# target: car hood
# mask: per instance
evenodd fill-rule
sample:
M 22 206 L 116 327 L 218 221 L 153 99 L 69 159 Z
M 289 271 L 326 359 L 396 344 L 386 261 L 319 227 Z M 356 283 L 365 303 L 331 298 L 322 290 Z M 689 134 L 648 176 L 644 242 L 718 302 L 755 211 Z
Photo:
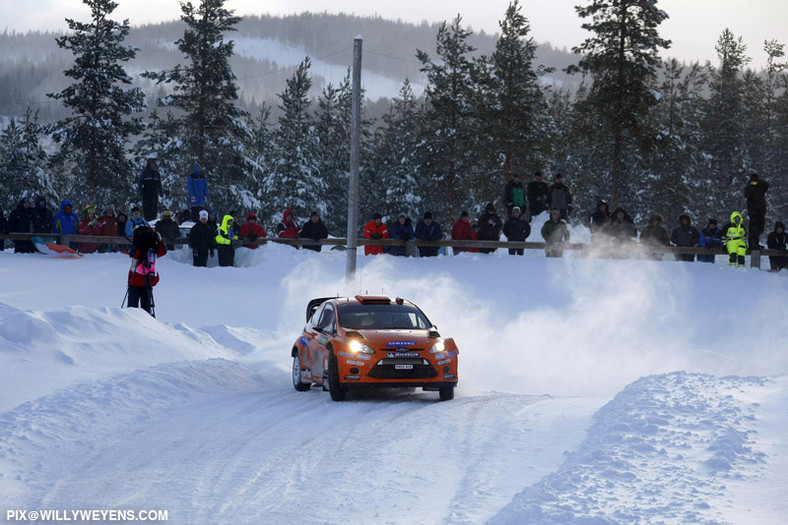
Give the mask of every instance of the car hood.
M 431 347 L 438 338 L 429 337 L 429 330 L 356 330 L 369 342 L 367 343 L 376 348 L 406 349 L 411 347 L 415 349 L 426 349 Z

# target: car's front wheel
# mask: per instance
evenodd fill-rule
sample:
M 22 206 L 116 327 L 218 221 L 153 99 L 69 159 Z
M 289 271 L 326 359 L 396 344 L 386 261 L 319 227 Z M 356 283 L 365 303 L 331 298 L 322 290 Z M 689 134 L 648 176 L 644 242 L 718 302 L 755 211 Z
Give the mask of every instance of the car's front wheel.
M 299 353 L 296 350 L 293 360 L 293 365 L 292 376 L 294 388 L 298 391 L 302 392 L 310 390 L 311 386 L 311 383 L 305 383 L 301 381 L 301 366 Z
M 329 365 L 327 373 L 328 388 L 332 401 L 345 401 L 346 391 L 339 379 L 338 365 L 336 357 L 332 356 L 329 357 Z
M 441 401 L 446 401 L 454 399 L 454 386 L 448 386 L 439 388 L 439 397 Z

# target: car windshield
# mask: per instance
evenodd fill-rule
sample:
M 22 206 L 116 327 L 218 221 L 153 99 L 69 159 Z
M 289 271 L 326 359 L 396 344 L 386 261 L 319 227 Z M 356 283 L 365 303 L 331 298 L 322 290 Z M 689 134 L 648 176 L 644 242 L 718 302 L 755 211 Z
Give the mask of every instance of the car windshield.
M 339 306 L 339 316 L 340 326 L 347 329 L 375 329 L 379 330 L 388 329 L 396 330 L 419 329 L 428 329 L 432 325 L 420 310 L 411 305 L 389 304 L 348 304 Z

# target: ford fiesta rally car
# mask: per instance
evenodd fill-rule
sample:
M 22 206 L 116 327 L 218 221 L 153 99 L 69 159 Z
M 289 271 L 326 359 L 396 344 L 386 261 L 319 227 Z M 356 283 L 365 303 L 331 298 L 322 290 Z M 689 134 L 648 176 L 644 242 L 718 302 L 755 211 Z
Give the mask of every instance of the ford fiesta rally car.
M 360 386 L 403 387 L 419 387 L 427 391 L 438 391 L 441 401 L 453 399 L 457 380 L 457 357 L 459 352 L 453 339 L 441 337 L 437 330 L 418 307 L 409 301 L 381 296 L 357 296 L 350 298 L 324 298 L 314 299 L 308 303 L 306 314 L 307 321 L 302 334 L 292 347 L 293 366 L 292 377 L 295 390 L 306 391 L 314 384 L 322 385 L 334 401 L 343 401 L 349 389 Z

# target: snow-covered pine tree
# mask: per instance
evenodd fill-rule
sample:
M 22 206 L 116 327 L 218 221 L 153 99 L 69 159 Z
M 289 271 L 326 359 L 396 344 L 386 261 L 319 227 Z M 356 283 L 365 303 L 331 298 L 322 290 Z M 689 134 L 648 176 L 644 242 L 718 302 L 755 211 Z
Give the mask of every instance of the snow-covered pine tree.
M 275 151 L 275 161 L 271 171 L 264 180 L 263 189 L 263 202 L 265 217 L 275 225 L 282 219 L 282 210 L 292 209 L 300 226 L 312 210 L 317 210 L 324 214 L 327 185 L 320 174 L 316 157 L 317 143 L 315 126 L 311 111 L 311 101 L 309 93 L 313 82 L 308 74 L 311 62 L 308 56 L 299 66 L 291 78 L 286 81 L 286 89 L 279 95 L 280 101 L 279 107 L 282 112 L 274 139 Z
M 552 128 L 548 121 L 543 89 L 539 82 L 539 75 L 546 69 L 534 67 L 536 45 L 530 36 L 529 20 L 522 14 L 520 3 L 516 0 L 509 4 L 504 20 L 499 22 L 501 32 L 496 44 L 495 52 L 489 57 L 483 56 L 478 60 L 479 89 L 477 103 L 483 140 L 480 145 L 484 150 L 483 155 L 487 162 L 486 171 L 497 174 L 489 178 L 490 192 L 500 192 L 509 179 L 514 168 L 520 172 L 532 171 L 537 168 L 543 169 L 549 158 L 549 136 Z
M 783 61 L 785 56 L 784 45 L 774 40 L 764 42 L 764 49 L 768 55 L 765 94 L 767 138 L 767 157 L 764 162 L 768 167 L 765 174 L 770 180 L 770 192 L 766 195 L 774 217 L 785 219 L 788 215 L 788 79 L 786 75 L 787 64 Z M 771 226 L 767 222 L 767 229 Z
M 705 110 L 704 130 L 705 140 L 704 149 L 711 159 L 710 170 L 711 187 L 710 195 L 719 208 L 731 211 L 735 209 L 742 210 L 745 203 L 742 190 L 747 180 L 745 169 L 743 135 L 744 129 L 743 84 L 740 76 L 744 67 L 750 60 L 746 53 L 747 48 L 740 37 L 736 37 L 727 27 L 722 33 L 715 47 L 720 62 L 718 68 L 710 66 L 710 91 Z
M 38 113 L 32 111 L 28 106 L 23 120 L 19 123 L 15 118 L 11 118 L 7 126 L 0 133 L 0 178 L 3 182 L 4 199 L 15 205 L 23 197 L 33 198 L 37 195 L 44 195 L 50 203 L 57 203 L 57 195 L 52 187 L 51 178 L 46 170 L 47 156 L 41 145 L 41 138 L 44 132 L 44 127 L 39 124 Z
M 120 23 L 109 18 L 118 4 L 111 0 L 82 0 L 91 9 L 91 23 L 85 23 L 66 18 L 71 33 L 55 39 L 59 47 L 71 51 L 75 57 L 74 65 L 63 73 L 75 81 L 63 90 L 47 95 L 62 102 L 71 112 L 70 116 L 54 124 L 52 136 L 61 146 L 56 156 L 53 171 L 59 177 L 65 174 L 75 174 L 78 180 L 56 183 L 69 193 L 63 196 L 81 202 L 107 203 L 130 197 L 132 189 L 131 165 L 127 157 L 125 148 L 131 136 L 141 130 L 140 119 L 131 115 L 144 110 L 144 96 L 140 88 L 131 86 L 132 81 L 122 65 L 135 57 L 137 48 L 121 44 L 130 31 L 128 19 Z
M 141 206 L 141 196 L 138 192 L 137 182 L 147 163 L 147 157 L 153 152 L 157 153 L 164 195 L 160 200 L 159 210 L 169 209 L 175 213 L 190 208 L 188 201 L 186 177 L 191 171 L 185 171 L 182 166 L 189 164 L 190 157 L 185 156 L 186 152 L 179 135 L 179 124 L 169 111 L 164 119 L 155 108 L 150 115 L 141 136 L 132 149 L 132 155 L 134 162 L 135 197 L 133 203 Z
M 178 109 L 176 116 L 185 150 L 183 157 L 189 160 L 178 168 L 182 178 L 187 176 L 194 161 L 198 161 L 210 178 L 212 202 L 221 213 L 254 204 L 250 201 L 251 182 L 245 175 L 250 172 L 243 146 L 248 131 L 245 125 L 246 111 L 236 105 L 238 97 L 236 78 L 228 62 L 234 51 L 234 41 L 225 41 L 225 33 L 236 30 L 235 26 L 241 19 L 224 7 L 225 0 L 200 0 L 197 7 L 190 2 L 181 3 L 181 19 L 187 26 L 182 38 L 174 42 L 187 60 L 185 65 L 177 65 L 173 70 L 158 72 L 146 72 L 143 76 L 172 86 L 170 95 L 159 100 L 159 105 Z
M 654 133 L 650 125 L 649 112 L 658 103 L 651 88 L 660 62 L 658 51 L 670 47 L 670 41 L 659 37 L 658 26 L 669 16 L 657 7 L 656 0 L 591 0 L 589 4 L 575 8 L 581 19 L 591 19 L 581 26 L 593 34 L 572 50 L 582 56 L 578 64 L 567 69 L 569 73 L 581 72 L 592 77 L 592 85 L 578 107 L 598 131 L 597 138 L 601 143 L 609 144 L 611 205 L 615 208 L 625 195 L 623 186 L 625 182 L 634 189 L 640 184 L 629 176 L 624 181 L 625 159 L 628 150 L 638 156 L 648 151 L 653 143 Z M 598 176 L 606 176 L 603 171 Z
M 268 104 L 262 103 L 256 115 L 249 117 L 247 125 L 250 131 L 246 148 L 250 169 L 250 178 L 255 182 L 251 188 L 257 200 L 263 207 L 258 206 L 247 211 L 256 211 L 259 215 L 259 222 L 267 230 L 271 229 L 265 218 L 270 217 L 274 210 L 265 208 L 265 200 L 262 187 L 266 178 L 274 169 L 276 158 L 276 153 L 274 141 L 275 133 L 270 120 L 271 108 Z
M 315 116 L 316 122 L 315 131 L 318 144 L 316 155 L 318 170 L 326 186 L 326 198 L 323 209 L 317 209 L 321 214 L 322 219 L 329 231 L 333 233 L 344 232 L 347 225 L 348 185 L 350 162 L 350 140 L 352 91 L 350 81 L 350 71 L 338 88 L 329 83 L 323 90 L 318 100 L 318 109 Z
M 641 220 L 645 221 L 653 213 L 660 213 L 668 222 L 672 221 L 682 213 L 688 212 L 697 218 L 719 215 L 707 206 L 708 187 L 705 160 L 701 150 L 700 109 L 703 103 L 703 93 L 707 82 L 706 69 L 695 63 L 686 68 L 675 59 L 670 59 L 664 65 L 662 82 L 654 90 L 659 93 L 659 102 L 651 113 L 654 127 L 658 131 L 655 146 L 647 160 L 647 175 L 642 182 L 644 191 L 641 201 Z
M 550 121 L 554 128 L 551 138 L 551 149 L 553 153 L 553 161 L 550 165 L 538 166 L 529 171 L 523 182 L 530 182 L 536 168 L 540 168 L 548 181 L 557 173 L 553 168 L 560 169 L 562 173 L 571 176 L 570 187 L 573 197 L 574 211 L 570 219 L 585 222 L 594 210 L 598 199 L 609 201 L 609 185 L 598 174 L 606 173 L 609 167 L 606 149 L 603 153 L 592 138 L 596 131 L 588 122 L 584 122 L 575 102 L 585 96 L 587 85 L 582 83 L 575 94 L 567 89 L 558 89 L 550 92 L 546 99 Z
M 461 26 L 462 18 L 458 15 L 449 26 L 445 21 L 440 25 L 437 37 L 437 60 L 433 61 L 426 52 L 417 49 L 417 57 L 427 78 L 428 84 L 425 91 L 426 101 L 426 112 L 423 131 L 423 154 L 422 175 L 425 179 L 422 211 L 430 211 L 445 223 L 447 217 L 459 216 L 459 210 L 475 205 L 474 188 L 478 187 L 478 152 L 476 145 L 478 138 L 478 124 L 473 105 L 475 91 L 474 74 L 475 63 L 471 55 L 476 50 L 468 41 L 471 31 Z
M 420 131 L 423 127 L 424 108 L 416 99 L 409 80 L 405 79 L 398 95 L 393 99 L 388 112 L 382 118 L 384 124 L 376 130 L 374 140 L 375 147 L 372 155 L 374 167 L 364 172 L 362 182 L 363 194 L 366 198 L 361 201 L 361 216 L 370 219 L 375 212 L 379 212 L 389 221 L 395 221 L 400 213 L 404 213 L 413 220 L 419 217 L 422 209 L 422 196 L 426 193 L 424 184 L 420 184 L 420 172 L 422 163 L 420 143 L 422 139 Z M 444 222 L 448 221 L 450 217 L 445 217 Z

